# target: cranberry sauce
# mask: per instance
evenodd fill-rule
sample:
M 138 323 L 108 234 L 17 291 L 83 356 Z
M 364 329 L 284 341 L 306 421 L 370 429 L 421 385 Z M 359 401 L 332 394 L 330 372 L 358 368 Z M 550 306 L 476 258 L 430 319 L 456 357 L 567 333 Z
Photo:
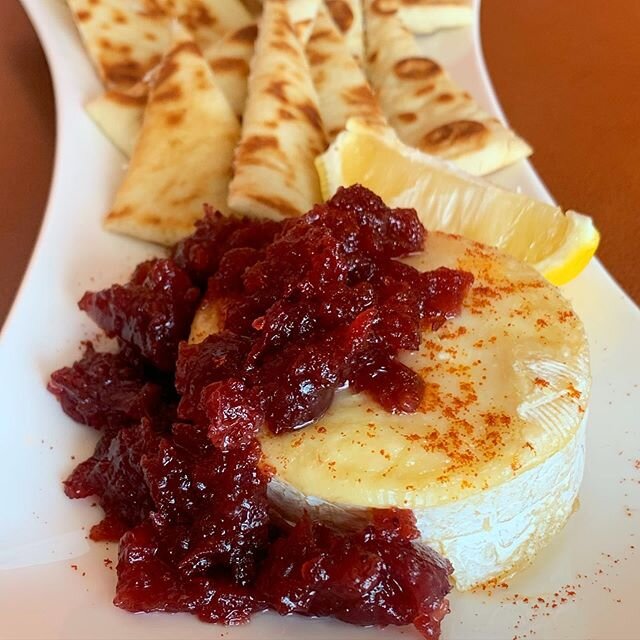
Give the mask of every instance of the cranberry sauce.
M 423 393 L 423 379 L 397 359 L 400 351 L 419 348 L 422 334 L 458 313 L 473 278 L 469 273 L 442 268 L 424 274 L 396 259 L 424 248 L 425 232 L 413 209 L 389 209 L 375 194 L 360 186 L 344 189 L 303 217 L 281 223 L 227 218 L 208 210 L 192 235 L 174 246 L 171 257 L 141 263 L 127 284 L 84 295 L 79 304 L 108 336 L 118 338 L 118 353 L 97 353 L 89 343 L 81 360 L 52 374 L 48 387 L 70 417 L 103 433 L 92 457 L 80 464 L 65 482 L 65 492 L 72 498 L 96 496 L 106 515 L 91 531 L 92 539 L 120 540 L 116 605 L 130 611 L 189 611 L 205 621 L 237 625 L 263 609 L 314 616 L 331 616 L 358 625 L 413 624 L 426 638 L 437 638 L 447 605 L 451 564 L 415 542 L 419 535 L 410 511 L 373 509 L 371 523 L 356 531 L 340 531 L 305 517 L 297 524 L 286 523 L 276 514 L 267 497 L 268 475 L 262 465 L 257 433 L 265 427 L 276 433 L 302 428 L 318 419 L 329 408 L 336 390 L 345 386 L 367 393 L 389 412 L 415 412 Z M 220 310 L 220 330 L 196 345 L 184 342 L 202 296 Z

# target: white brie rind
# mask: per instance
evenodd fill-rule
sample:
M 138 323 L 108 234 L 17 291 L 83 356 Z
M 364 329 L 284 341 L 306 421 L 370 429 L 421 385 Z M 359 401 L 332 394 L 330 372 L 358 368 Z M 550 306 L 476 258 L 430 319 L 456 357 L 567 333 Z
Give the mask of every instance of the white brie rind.
M 422 271 L 444 266 L 469 270 L 476 279 L 459 316 L 447 321 L 439 330 L 425 332 L 420 351 L 404 353 L 400 358 L 422 376 L 427 386 L 421 408 L 414 414 L 395 415 L 387 413 L 366 395 L 340 390 L 329 410 L 315 425 L 277 437 L 266 433 L 260 436 L 266 463 L 276 473 L 270 484 L 270 495 L 292 517 L 307 509 L 315 516 L 334 523 L 349 523 L 363 518 L 371 508 L 393 506 L 413 509 L 423 540 L 453 563 L 456 587 L 466 590 L 494 578 L 504 578 L 526 565 L 562 526 L 573 511 L 584 465 L 585 417 L 590 384 L 588 345 L 582 324 L 561 294 L 532 268 L 481 244 L 441 233 L 429 233 L 424 251 L 405 260 Z

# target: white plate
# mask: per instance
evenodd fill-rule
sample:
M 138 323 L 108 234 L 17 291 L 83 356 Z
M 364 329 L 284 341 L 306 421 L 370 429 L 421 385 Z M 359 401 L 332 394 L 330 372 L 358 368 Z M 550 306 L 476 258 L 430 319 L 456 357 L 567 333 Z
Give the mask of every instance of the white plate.
M 206 625 L 187 615 L 130 615 L 111 606 L 116 574 L 104 567 L 104 558 L 114 558 L 115 549 L 85 541 L 87 527 L 100 517 L 87 501 L 68 501 L 59 484 L 78 461 L 91 452 L 95 438 L 91 430 L 71 422 L 44 388 L 49 373 L 77 357 L 79 340 L 95 336 L 96 329 L 76 308 L 76 301 L 87 288 L 95 289 L 127 276 L 134 264 L 154 253 L 150 246 L 102 232 L 100 222 L 122 172 L 123 158 L 98 131 L 81 108 L 86 99 L 98 93 L 100 88 L 63 0 L 22 0 L 39 34 L 53 74 L 57 108 L 57 145 L 54 177 L 45 219 L 31 263 L 0 342 L 0 637 L 33 639 L 194 638 L 280 639 L 315 638 L 349 639 L 418 638 L 411 629 L 363 629 L 336 622 L 261 614 L 248 626 L 230 629 Z M 513 580 L 509 589 L 477 594 L 452 594 L 452 614 L 445 620 L 444 639 L 511 639 L 515 636 L 551 639 L 638 639 L 640 632 L 640 608 L 637 595 L 640 585 L 640 468 L 640 428 L 640 313 L 596 260 L 565 292 L 586 324 L 592 350 L 594 383 L 590 414 L 587 464 L 579 511 L 532 567 Z M 501 115 L 483 64 L 479 33 L 464 29 L 434 36 L 423 44 L 492 112 Z M 496 175 L 497 182 L 546 200 L 551 198 L 529 165 L 523 162 Z M 566 595 L 569 590 L 577 594 L 555 608 L 545 605 Z M 539 596 L 545 600 L 536 610 L 532 606 Z

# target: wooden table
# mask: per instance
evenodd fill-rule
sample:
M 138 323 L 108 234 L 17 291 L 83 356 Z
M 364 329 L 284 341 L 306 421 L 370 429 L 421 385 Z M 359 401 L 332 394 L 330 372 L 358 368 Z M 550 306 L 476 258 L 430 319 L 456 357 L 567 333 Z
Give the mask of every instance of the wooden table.
M 601 0 L 484 0 L 482 15 L 483 39 L 488 65 L 500 99 L 512 126 L 535 147 L 533 162 L 547 186 L 562 205 L 593 215 L 603 237 L 599 257 L 634 299 L 640 303 L 640 279 L 636 263 L 640 240 L 640 19 L 639 0 L 617 0 L 604 6 Z M 0 274 L 0 323 L 4 320 L 27 264 L 44 211 L 51 175 L 55 138 L 54 105 L 46 63 L 37 40 L 17 0 L 1 0 L 0 11 L 0 94 L 3 103 L 0 112 Z

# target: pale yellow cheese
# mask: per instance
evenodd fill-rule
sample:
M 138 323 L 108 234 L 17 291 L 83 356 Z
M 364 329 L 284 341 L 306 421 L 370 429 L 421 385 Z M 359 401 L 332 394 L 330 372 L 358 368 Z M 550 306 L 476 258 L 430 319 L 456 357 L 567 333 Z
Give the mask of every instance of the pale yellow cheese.
M 465 590 L 492 578 L 508 575 L 530 562 L 535 555 L 564 524 L 574 508 L 584 464 L 585 417 L 590 387 L 589 352 L 583 325 L 559 291 L 531 267 L 486 246 L 456 236 L 435 232 L 428 234 L 425 250 L 404 260 L 422 271 L 443 266 L 467 270 L 476 277 L 459 316 L 447 321 L 438 331 L 426 331 L 419 351 L 402 353 L 401 360 L 422 375 L 427 389 L 418 412 L 404 415 L 389 414 L 363 393 L 356 394 L 347 389 L 338 392 L 328 412 L 313 425 L 278 437 L 266 432 L 261 435 L 265 463 L 275 472 L 269 488 L 272 499 L 289 515 L 298 516 L 304 509 L 323 519 L 342 524 L 366 517 L 369 508 L 394 506 L 413 509 L 423 540 L 450 559 L 454 565 L 456 586 Z M 207 304 L 198 313 L 192 329 L 192 340 L 197 341 L 219 328 L 219 318 L 214 305 Z
M 303 493 L 334 502 L 362 505 L 422 507 L 445 503 L 495 486 L 538 464 L 563 447 L 577 431 L 586 407 L 590 381 L 587 344 L 582 324 L 565 299 L 532 268 L 484 246 L 452 236 L 431 233 L 424 252 L 405 260 L 424 271 L 443 265 L 468 270 L 477 278 L 460 316 L 448 321 L 439 331 L 425 333 L 421 350 L 403 354 L 402 361 L 421 374 L 427 386 L 421 409 L 413 414 L 391 415 L 364 394 L 340 391 L 328 413 L 314 425 L 295 433 L 263 438 L 263 451 L 281 479 L 292 484 Z

